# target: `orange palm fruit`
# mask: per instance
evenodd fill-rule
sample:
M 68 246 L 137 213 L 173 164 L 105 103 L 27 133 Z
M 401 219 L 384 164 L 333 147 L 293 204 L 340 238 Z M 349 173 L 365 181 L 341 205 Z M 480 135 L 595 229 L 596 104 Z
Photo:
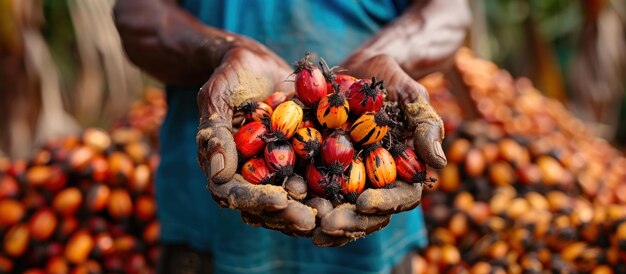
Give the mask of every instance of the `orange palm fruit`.
M 118 185 L 129 180 L 132 176 L 134 172 L 134 164 L 132 160 L 129 156 L 124 153 L 120 152 L 114 152 L 109 155 L 108 160 L 108 164 L 109 168 L 107 176 L 107 181 L 114 185 Z
M 346 198 L 348 202 L 355 203 L 358 196 L 364 190 L 367 177 L 364 163 L 360 157 L 353 160 L 351 164 L 347 170 L 348 178 L 342 182 L 341 189 Z
M 28 225 L 20 223 L 15 225 L 8 230 L 4 236 L 3 246 L 5 254 L 15 258 L 21 257 L 27 250 L 30 237 L 29 232 Z
M 297 155 L 303 159 L 310 159 L 317 155 L 319 152 L 320 147 L 322 143 L 322 137 L 321 133 L 314 128 L 310 127 L 306 127 L 298 130 L 293 137 L 292 144 L 294 151 Z
M 25 211 L 24 206 L 17 201 L 12 199 L 5 199 L 0 201 L 0 228 L 4 228 L 8 227 L 17 223 L 24 217 Z
M 316 113 L 317 118 L 319 123 L 323 126 L 327 128 L 339 128 L 348 120 L 349 110 L 350 112 L 349 104 L 344 94 L 336 90 L 331 94 L 327 95 L 319 101 Z
M 385 148 L 379 147 L 374 149 L 374 150 L 367 154 L 365 163 L 367 176 L 373 186 L 378 188 L 382 188 L 395 182 L 397 173 L 396 172 L 396 167 L 395 162 L 391 154 Z
M 148 195 L 142 195 L 136 199 L 135 210 L 135 214 L 137 218 L 143 221 L 147 221 L 153 218 L 154 218 L 156 210 L 156 203 L 153 197 L 152 197 Z
M 128 217 L 132 214 L 133 210 L 133 206 L 131 198 L 128 192 L 124 189 L 118 188 L 120 189 L 114 189 L 111 193 L 109 198 L 108 209 L 108 213 L 114 218 L 119 219 Z
M 30 235 L 35 239 L 42 241 L 44 241 L 50 238 L 54 232 L 57 226 L 58 221 L 54 213 L 51 209 L 47 208 L 42 208 L 32 215 L 28 224 L 29 225 Z
M 111 192 L 109 186 L 99 183 L 95 183 L 91 186 L 87 192 L 86 201 L 86 207 L 92 212 L 98 212 L 102 210 L 107 207 L 109 198 Z
M 63 190 L 58 193 L 55 196 L 52 203 L 54 209 L 59 213 L 63 215 L 69 216 L 74 214 L 81 204 L 83 199 L 82 195 L 79 189 L 75 187 L 71 187 Z
M 67 243 L 64 254 L 66 259 L 70 262 L 76 264 L 82 263 L 86 261 L 94 246 L 94 241 L 92 237 L 87 230 L 80 230 L 74 233 Z
M 302 107 L 293 101 L 286 101 L 277 106 L 273 112 L 270 121 L 270 129 L 273 134 L 280 140 L 287 140 L 291 138 L 295 133 L 299 127 L 303 120 L 303 111 Z
M 270 118 L 273 112 L 271 106 L 264 102 L 248 102 L 241 107 L 241 109 L 244 113 L 246 122 L 258 121 L 262 121 L 263 119 Z
M 369 145 L 381 141 L 388 131 L 391 121 L 384 112 L 380 112 L 376 113 L 372 112 L 367 112 L 359 117 L 352 125 L 349 132 L 351 138 L 358 146 Z

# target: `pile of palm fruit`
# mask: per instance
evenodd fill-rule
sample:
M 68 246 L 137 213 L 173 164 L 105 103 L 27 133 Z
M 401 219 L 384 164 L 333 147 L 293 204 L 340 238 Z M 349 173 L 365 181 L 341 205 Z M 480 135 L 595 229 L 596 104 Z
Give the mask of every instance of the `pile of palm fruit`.
M 443 118 L 446 128 L 445 148 L 449 163 L 444 169 L 430 171 L 439 181 L 424 194 L 422 203 L 429 232 L 430 245 L 413 258 L 414 273 L 626 273 L 626 159 L 605 141 L 594 137 L 584 124 L 572 116 L 559 102 L 546 98 L 526 79 L 515 79 L 492 63 L 475 57 L 466 49 L 457 54 L 456 67 L 461 84 L 467 91 L 476 117 L 470 119 L 467 111 L 451 93 L 443 74 L 433 74 L 419 81 L 430 91 L 432 104 Z M 166 108 L 162 92 L 149 88 L 144 99 L 134 105 L 128 115 L 107 132 L 89 128 L 80 135 L 49 142 L 26 160 L 0 159 L 0 273 L 152 273 L 157 259 L 159 226 L 155 214 L 153 179 L 158 162 L 158 130 Z
M 0 240 L 0 273 L 152 273 L 159 253 L 158 241 L 160 228 L 156 216 L 156 203 L 154 197 L 153 178 L 159 159 L 155 149 L 156 133 L 165 112 L 164 96 L 161 91 L 148 90 L 144 99 L 133 106 L 130 115 L 109 132 L 98 129 L 87 129 L 79 136 L 72 136 L 49 142 L 35 152 L 30 160 L 10 160 L 0 157 Z
M 546 98 L 525 79 L 516 80 L 492 63 L 475 57 L 467 50 L 461 50 L 457 55 L 456 68 L 478 115 L 477 119 L 460 121 L 461 108 L 451 98 L 442 75 L 431 75 L 421 81 L 432 94 L 433 103 L 449 125 L 445 151 L 449 161 L 448 166 L 437 172 L 439 181 L 434 190 L 424 194 L 423 205 L 429 232 L 430 245 L 414 258 L 414 273 L 626 273 L 626 159 L 605 141 L 594 137 L 581 121 L 574 118 L 559 102 Z

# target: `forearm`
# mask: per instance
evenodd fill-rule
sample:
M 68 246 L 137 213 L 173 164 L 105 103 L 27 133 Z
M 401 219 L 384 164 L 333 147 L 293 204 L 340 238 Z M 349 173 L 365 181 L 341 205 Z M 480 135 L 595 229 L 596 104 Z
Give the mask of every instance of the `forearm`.
M 239 43 L 242 38 L 230 33 L 204 25 L 170 0 L 166 2 L 154 0 L 119 0 L 116 4 L 114 11 L 115 22 L 120 34 L 124 48 L 131 61 L 149 73 L 165 83 L 185 85 L 201 84 L 209 78 L 214 69 L 218 66 L 226 51 Z
M 379 55 L 387 55 L 391 57 L 411 76 L 417 76 L 426 67 L 431 67 L 437 65 L 452 55 L 461 46 L 465 31 L 471 20 L 466 0 L 425 0 L 416 2 L 397 19 L 391 23 L 358 48 L 352 58 L 364 59 Z

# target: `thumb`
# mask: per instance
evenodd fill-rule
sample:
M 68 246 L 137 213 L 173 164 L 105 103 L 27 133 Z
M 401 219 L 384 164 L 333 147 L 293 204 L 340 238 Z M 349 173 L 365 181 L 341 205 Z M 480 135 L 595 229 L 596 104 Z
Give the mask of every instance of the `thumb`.
M 404 107 L 408 117 L 412 117 L 409 120 L 410 127 L 415 128 L 414 135 L 414 143 L 415 149 L 419 156 L 430 166 L 437 169 L 440 169 L 446 166 L 447 160 L 442 148 L 442 141 L 444 137 L 444 133 L 443 122 L 436 112 L 429 103 L 424 100 L 418 100 L 417 102 L 408 104 Z
M 226 126 L 214 126 L 199 130 L 197 134 L 198 154 L 198 161 L 208 179 L 215 183 L 224 183 L 230 181 L 234 175 L 236 171 L 238 159 L 237 152 L 232 134 Z

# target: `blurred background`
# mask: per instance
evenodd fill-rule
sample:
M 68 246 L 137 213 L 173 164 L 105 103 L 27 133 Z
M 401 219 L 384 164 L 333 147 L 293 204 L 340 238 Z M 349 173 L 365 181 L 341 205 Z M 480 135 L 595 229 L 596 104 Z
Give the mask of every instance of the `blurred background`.
M 471 2 L 474 19 L 464 48 L 457 53 L 453 73 L 435 73 L 419 80 L 429 90 L 431 102 L 446 124 L 444 146 L 449 162 L 444 169 L 427 171 L 439 181 L 421 197 L 429 236 L 429 246 L 414 256 L 414 273 L 535 273 L 626 273 L 626 160 L 623 156 L 626 134 L 626 0 L 487 0 Z M 158 130 L 167 108 L 160 84 L 143 73 L 127 61 L 112 19 L 113 0 L 0 0 L 0 213 L 0 273 L 153 273 L 159 254 L 159 227 L 154 196 L 154 174 L 159 162 Z M 453 96 L 451 90 L 462 90 L 462 96 Z M 470 104 L 476 115 L 466 112 Z
M 87 1 L 57 0 L 0 0 L 0 152 L 16 157 L 24 157 L 30 154 L 34 145 L 52 137 L 75 133 L 82 127 L 96 126 L 105 128 L 127 111 L 131 103 L 141 95 L 146 85 L 159 86 L 127 61 L 111 18 L 111 10 L 114 0 Z M 590 122 L 597 134 L 615 142 L 626 139 L 626 110 L 621 107 L 624 103 L 626 46 L 624 36 L 626 10 L 624 1 L 616 0 L 488 0 L 471 2 L 475 19 L 466 44 L 477 56 L 490 60 L 509 71 L 514 77 L 528 76 L 544 94 L 565 103 L 578 117 Z

